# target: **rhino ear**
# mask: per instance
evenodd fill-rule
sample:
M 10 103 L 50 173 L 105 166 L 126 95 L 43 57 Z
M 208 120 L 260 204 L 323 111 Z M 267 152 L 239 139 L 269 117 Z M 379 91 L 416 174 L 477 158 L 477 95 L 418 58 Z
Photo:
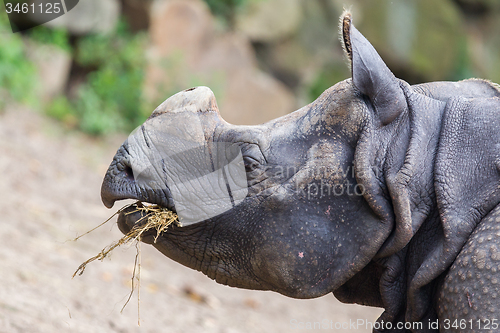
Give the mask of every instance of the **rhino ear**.
M 342 15 L 341 20 L 342 43 L 345 51 L 350 61 L 353 84 L 362 93 L 367 96 L 375 109 L 375 111 L 383 125 L 389 124 L 403 111 L 406 106 L 406 99 L 397 79 L 389 69 L 374 48 L 362 34 L 352 25 L 350 12 L 347 12 Z

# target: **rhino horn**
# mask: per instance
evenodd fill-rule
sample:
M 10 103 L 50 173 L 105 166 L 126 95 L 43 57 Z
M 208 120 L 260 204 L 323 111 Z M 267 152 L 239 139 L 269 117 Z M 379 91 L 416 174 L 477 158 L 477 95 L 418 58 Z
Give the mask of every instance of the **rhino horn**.
M 214 94 L 210 88 L 204 86 L 200 86 L 187 89 L 176 94 L 167 99 L 154 110 L 150 117 L 153 118 L 159 115 L 166 113 L 190 112 L 194 113 L 215 112 L 219 115 L 219 111 Z

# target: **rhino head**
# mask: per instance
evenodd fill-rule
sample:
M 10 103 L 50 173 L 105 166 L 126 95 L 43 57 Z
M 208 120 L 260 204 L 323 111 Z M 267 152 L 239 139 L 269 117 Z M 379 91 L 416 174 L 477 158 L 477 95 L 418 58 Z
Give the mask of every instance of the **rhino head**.
M 342 16 L 342 40 L 352 68 L 352 78 L 338 83 L 324 92 L 316 101 L 290 114 L 258 126 L 235 126 L 224 121 L 220 116 L 212 90 L 205 87 L 191 88 L 170 97 L 155 110 L 146 122 L 133 132 L 118 150 L 105 176 L 101 194 L 103 203 L 110 209 L 117 200 L 129 198 L 160 205 L 178 213 L 183 227 L 172 227 L 154 242 L 152 237 L 142 238 L 168 257 L 186 266 L 200 271 L 220 283 L 236 287 L 274 291 L 296 298 L 312 298 L 334 291 L 369 264 L 387 239 L 393 228 L 384 206 L 388 201 L 380 194 L 378 157 L 368 153 L 367 146 L 373 145 L 362 133 L 390 125 L 407 106 L 401 85 L 366 39 L 351 25 L 351 15 Z M 141 216 L 124 212 L 119 217 L 120 230 L 126 233 Z
M 175 261 L 204 273 L 218 282 L 236 287 L 275 291 L 294 298 L 312 298 L 332 292 L 342 301 L 384 307 L 385 311 L 378 321 L 392 322 L 436 320 L 442 298 L 435 298 L 444 276 L 479 222 L 500 202 L 500 170 L 498 122 L 500 87 L 487 81 L 435 82 L 412 86 L 394 76 L 372 46 L 351 23 L 351 14 L 341 16 L 341 40 L 352 69 L 352 77 L 329 88 L 314 102 L 288 115 L 258 126 L 234 126 L 221 119 L 213 93 L 206 87 L 191 88 L 173 96 L 160 105 L 146 122 L 131 134 L 115 155 L 103 182 L 101 196 L 105 205 L 111 208 L 116 200 L 129 198 L 160 205 L 177 212 L 182 226 L 172 227 L 155 239 L 153 232 L 141 238 Z M 130 208 L 118 216 L 118 227 L 126 234 L 142 216 Z M 467 299 L 452 284 L 445 291 L 454 292 L 470 305 L 475 300 Z M 456 307 L 457 300 L 440 306 L 443 311 Z

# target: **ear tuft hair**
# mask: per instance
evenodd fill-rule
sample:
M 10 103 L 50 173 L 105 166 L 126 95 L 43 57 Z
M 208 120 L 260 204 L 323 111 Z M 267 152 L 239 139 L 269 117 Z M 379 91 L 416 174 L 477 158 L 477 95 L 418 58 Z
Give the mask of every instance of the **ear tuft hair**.
M 349 10 L 344 9 L 344 11 L 340 18 L 339 27 L 341 45 L 349 61 L 349 67 L 352 63 L 352 46 L 351 42 L 350 33 L 352 22 L 352 16 Z

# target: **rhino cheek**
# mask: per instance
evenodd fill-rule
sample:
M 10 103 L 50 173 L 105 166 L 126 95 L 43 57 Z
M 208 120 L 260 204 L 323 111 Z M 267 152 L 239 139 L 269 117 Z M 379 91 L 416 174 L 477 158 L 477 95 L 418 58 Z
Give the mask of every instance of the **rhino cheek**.
M 372 213 L 362 197 L 325 197 L 325 202 L 300 199 L 280 201 L 280 204 L 270 204 L 271 200 L 265 201 L 269 206 L 263 214 L 264 218 L 258 222 L 259 229 L 253 238 L 255 244 L 254 251 L 250 260 L 250 266 L 254 275 L 272 290 L 293 298 L 314 298 L 332 292 L 344 283 L 371 260 L 390 231 L 388 227 L 382 224 Z
M 306 216 L 294 209 L 274 208 L 274 214 L 266 212 L 265 217 L 258 222 L 259 229 L 253 236 L 253 251 L 248 263 L 254 277 L 269 289 L 291 297 L 300 298 L 309 298 L 321 296 L 331 291 L 331 289 L 319 287 L 314 287 L 325 273 L 328 265 L 332 260 L 327 240 L 330 236 L 324 230 L 323 226 L 326 221 L 314 216 Z M 315 234 L 316 230 L 321 230 L 321 234 Z M 268 216 L 274 216 L 268 220 Z
M 322 278 L 325 274 L 325 267 L 319 264 L 322 256 L 321 254 L 316 255 L 314 249 L 301 248 L 297 248 L 289 246 L 280 249 L 275 246 L 270 244 L 270 245 L 259 247 L 251 261 L 251 265 L 255 275 L 267 285 L 269 289 L 290 297 L 299 298 L 312 298 L 322 296 L 332 291 L 332 290 Z

